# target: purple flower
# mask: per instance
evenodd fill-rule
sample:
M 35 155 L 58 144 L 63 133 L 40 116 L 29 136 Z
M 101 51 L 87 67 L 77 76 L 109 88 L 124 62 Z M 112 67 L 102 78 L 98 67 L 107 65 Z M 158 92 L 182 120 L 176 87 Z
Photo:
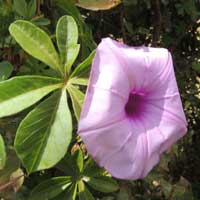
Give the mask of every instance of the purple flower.
M 107 38 L 106 37 L 99 45 L 93 62 L 89 84 L 81 114 L 78 133 L 82 138 L 90 155 L 102 166 L 115 177 L 122 179 L 127 179 L 132 180 L 145 177 L 154 166 L 159 162 L 160 154 L 170 147 L 170 146 L 185 134 L 187 130 L 187 124 L 182 105 L 174 73 L 173 65 L 171 56 L 168 50 L 161 48 L 139 47 L 130 47 Z

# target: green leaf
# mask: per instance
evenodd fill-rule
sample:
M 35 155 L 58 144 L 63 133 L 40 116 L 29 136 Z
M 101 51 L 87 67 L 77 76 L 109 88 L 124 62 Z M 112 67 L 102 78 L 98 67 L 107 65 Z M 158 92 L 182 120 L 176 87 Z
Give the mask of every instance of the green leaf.
M 56 35 L 58 48 L 60 53 L 61 59 L 63 61 L 65 68 L 65 72 L 69 72 L 79 52 L 80 47 L 81 46 L 77 44 L 78 40 L 78 28 L 76 23 L 72 16 L 64 16 L 59 19 L 56 29 Z
M 200 72 L 200 63 L 195 61 L 192 63 L 192 67 L 196 72 Z
M 88 80 L 89 82 L 88 78 L 79 78 L 75 77 L 73 78 L 72 78 L 68 81 L 72 84 L 79 85 L 87 86 L 88 84 Z
M 43 62 L 49 66 L 53 69 L 62 74 L 60 63 L 58 55 L 50 38 L 47 34 L 47 33 L 33 24 L 27 21 L 22 20 L 18 20 L 16 21 L 10 25 L 9 29 L 10 33 L 25 51 L 34 57 Z
M 18 113 L 19 112 L 32 105 L 38 101 L 52 91 L 63 86 L 62 85 L 61 79 L 54 78 L 41 76 L 19 76 L 0 83 L 0 117 L 3 117 Z
M 74 86 L 72 84 L 69 84 L 68 88 L 67 86 L 67 89 L 70 95 L 72 102 L 74 112 L 77 119 L 78 121 L 80 116 L 80 115 L 82 107 L 82 106 L 84 99 L 84 94 Z
M 108 193 L 116 191 L 120 188 L 119 187 L 117 183 L 113 178 L 105 176 L 101 176 L 99 177 L 95 177 L 97 178 L 91 177 L 84 177 L 83 181 L 84 180 L 86 182 L 94 189 L 101 192 Z
M 20 16 L 27 17 L 27 5 L 26 0 L 14 0 L 13 5 L 14 11 Z
M 66 92 L 65 90 L 61 91 L 58 91 L 48 98 L 27 115 L 18 128 L 15 140 L 15 145 L 16 151 L 19 157 L 22 161 L 24 165 L 29 173 L 40 170 L 50 168 L 63 158 L 66 153 L 71 140 L 72 126 L 71 114 L 68 107 Z
M 9 78 L 13 70 L 13 66 L 7 61 L 4 61 L 0 63 L 0 82 L 5 80 Z
M 74 19 L 70 16 L 64 16 L 60 18 L 57 24 L 56 31 L 57 44 L 61 55 L 64 59 L 66 55 L 69 48 L 70 47 L 76 45 L 78 41 L 78 28 Z
M 79 172 L 82 172 L 83 168 L 83 154 L 80 148 L 79 148 L 74 152 L 73 157 L 76 162 L 76 164 L 79 170 Z
M 78 184 L 79 196 L 79 200 L 95 200 L 93 196 L 90 192 L 85 185 L 83 181 L 79 181 Z
M 95 47 L 96 49 L 96 45 L 93 39 L 92 32 L 90 28 L 85 24 L 84 20 L 76 6 L 75 7 L 74 0 L 69 0 L 65 1 L 61 0 L 57 0 L 57 5 L 62 9 L 68 14 L 72 16 L 76 21 L 77 25 L 78 23 L 79 30 L 79 34 L 81 45 L 81 51 L 80 55 L 81 59 L 84 59 Z
M 6 152 L 3 138 L 0 134 L 0 170 L 1 170 L 5 167 L 6 161 Z
M 46 26 L 50 24 L 51 23 L 49 19 L 42 17 L 38 18 L 34 18 L 30 21 L 33 21 L 31 22 L 38 26 Z
M 72 185 L 69 189 L 68 191 L 67 189 L 67 194 L 65 200 L 75 200 L 76 199 L 77 191 L 77 184 Z
M 41 76 L 19 76 L 0 83 L 0 117 L 3 117 L 11 115 L 19 112 L 32 105 L 52 91 L 63 86 L 62 85 L 61 79 L 54 78 Z
M 89 74 L 90 68 L 91 65 L 96 52 L 96 50 L 95 50 L 93 51 L 92 51 L 90 55 L 81 63 L 77 66 L 70 76 L 71 77 L 81 77 Z
M 76 199 L 77 191 L 77 184 L 72 184 L 69 188 L 65 189 L 67 190 L 65 191 L 59 195 L 55 198 L 52 199 L 55 200 L 74 200 Z
M 74 151 L 72 155 L 68 153 L 69 154 L 65 155 L 64 159 L 60 160 L 62 161 L 57 164 L 57 166 L 58 168 L 66 174 L 64 175 L 71 176 L 72 176 L 75 181 L 79 179 L 80 179 L 81 173 L 83 169 L 83 156 L 82 152 L 80 148 L 79 148 Z
M 66 57 L 65 66 L 65 73 L 67 72 L 69 75 L 72 66 L 76 59 L 78 55 L 80 49 L 80 45 L 78 44 L 71 46 L 68 50 Z
M 129 192 L 128 188 L 124 187 L 122 187 L 121 186 L 120 191 L 117 196 L 117 200 L 126 200 L 124 199 L 128 200 L 131 200 L 132 198 L 129 193 Z
M 35 16 L 37 7 L 37 3 L 36 0 L 30 0 L 30 2 L 28 4 L 28 11 L 29 19 L 33 18 Z
M 65 155 L 65 156 L 57 165 L 58 168 L 66 174 L 64 175 L 71 176 L 72 176 L 74 180 L 75 180 L 79 179 L 80 175 L 80 172 L 75 159 L 71 154 L 67 153 L 67 155 Z
M 99 167 L 93 159 L 89 158 L 85 163 L 84 167 L 83 174 L 88 177 L 98 177 L 103 175 L 105 171 L 104 169 Z
M 55 197 L 61 193 L 68 188 L 71 184 L 71 177 L 64 176 L 62 177 L 58 177 L 52 178 L 43 182 L 42 183 L 35 187 L 31 193 L 29 200 L 47 200 L 51 199 Z

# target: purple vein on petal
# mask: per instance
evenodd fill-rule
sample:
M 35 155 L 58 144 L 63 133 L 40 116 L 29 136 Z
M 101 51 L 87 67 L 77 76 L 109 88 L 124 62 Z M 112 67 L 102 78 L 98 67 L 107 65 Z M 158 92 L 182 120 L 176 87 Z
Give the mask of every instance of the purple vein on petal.
M 178 91 L 177 93 L 175 93 L 171 95 L 167 95 L 157 98 L 150 98 L 146 97 L 145 100 L 146 101 L 154 101 L 161 100 L 168 99 L 172 98 L 176 96 L 180 96 L 179 95 Z
M 148 139 L 147 137 L 148 131 L 145 125 L 145 123 L 143 119 L 144 119 L 144 115 L 143 117 L 140 115 L 138 115 L 138 122 L 140 122 L 141 126 L 142 128 L 143 126 L 144 131 L 145 132 L 141 134 L 142 139 L 143 143 L 142 141 L 143 147 L 142 145 L 143 151 L 143 155 L 145 159 L 144 160 L 144 167 L 145 165 L 146 167 L 147 160 L 148 162 L 149 152 L 149 148 Z M 145 176 L 144 175 L 145 167 L 144 168 L 143 166 L 143 170 L 141 172 L 140 176 L 141 178 Z
M 115 124 L 120 122 L 124 120 L 125 116 L 121 116 L 120 118 L 116 120 L 109 123 L 107 123 L 101 126 L 95 127 L 95 130 L 92 126 L 92 128 L 85 129 L 81 131 L 78 132 L 79 135 L 83 135 L 81 134 L 84 133 L 84 136 L 88 136 L 88 135 L 92 134 L 93 131 L 96 130 L 94 131 L 99 130 L 105 128 L 109 128 L 109 126 L 111 126 L 115 125 Z M 99 132 L 98 134 L 100 134 Z
M 163 68 L 159 74 L 153 79 L 152 78 L 152 82 L 148 84 L 152 86 L 153 84 L 154 86 L 156 82 L 157 84 L 157 81 L 156 80 L 160 77 L 165 76 L 163 77 L 168 77 L 168 76 L 170 73 L 171 67 L 167 67 L 169 63 L 170 59 L 170 55 L 168 53 L 168 60 L 165 66 L 164 68 L 163 66 Z
M 103 90 L 108 92 L 117 96 L 123 100 L 127 101 L 128 98 L 126 98 L 118 92 L 116 90 L 112 89 L 108 89 L 102 88 L 98 86 L 93 84 L 94 85 L 91 85 L 92 88 L 97 89 Z
M 180 121 L 186 125 L 184 126 L 187 126 L 186 122 L 180 117 L 174 113 L 167 109 L 165 109 L 159 106 L 149 102 L 146 102 L 146 103 L 151 105 L 156 108 L 165 112 L 166 112 L 174 117 L 174 121 L 176 119 L 177 122 L 181 122 Z
M 110 154 L 111 155 L 105 156 L 106 157 L 102 160 L 103 161 L 101 162 L 106 164 L 108 160 L 110 160 L 111 157 L 118 152 L 125 146 L 132 135 L 132 134 L 131 130 L 128 135 L 125 139 L 125 143 L 124 141 L 123 144 L 119 146 L 119 148 Z

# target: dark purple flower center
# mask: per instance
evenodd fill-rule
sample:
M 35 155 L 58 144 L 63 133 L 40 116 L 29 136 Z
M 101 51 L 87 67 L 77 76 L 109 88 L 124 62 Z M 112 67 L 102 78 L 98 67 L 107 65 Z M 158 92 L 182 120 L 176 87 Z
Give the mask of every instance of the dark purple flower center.
M 128 117 L 132 117 L 131 118 L 141 113 L 143 107 L 144 99 L 144 94 L 142 93 L 137 93 L 134 92 L 130 93 L 128 101 L 125 106 L 125 111 Z

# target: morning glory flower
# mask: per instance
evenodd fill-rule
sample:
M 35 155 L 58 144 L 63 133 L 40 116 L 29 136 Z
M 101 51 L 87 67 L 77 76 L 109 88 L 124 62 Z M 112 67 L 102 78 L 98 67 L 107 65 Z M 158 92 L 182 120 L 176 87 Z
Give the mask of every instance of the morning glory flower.
M 78 133 L 83 140 L 90 155 L 115 178 L 133 180 L 145 177 L 150 171 L 159 161 L 161 154 L 186 133 L 187 129 L 187 124 L 183 109 L 175 77 L 171 55 L 167 49 L 161 48 L 139 47 L 131 47 L 107 38 L 102 40 L 97 49 L 95 57 L 93 61 L 89 82 L 79 124 Z

